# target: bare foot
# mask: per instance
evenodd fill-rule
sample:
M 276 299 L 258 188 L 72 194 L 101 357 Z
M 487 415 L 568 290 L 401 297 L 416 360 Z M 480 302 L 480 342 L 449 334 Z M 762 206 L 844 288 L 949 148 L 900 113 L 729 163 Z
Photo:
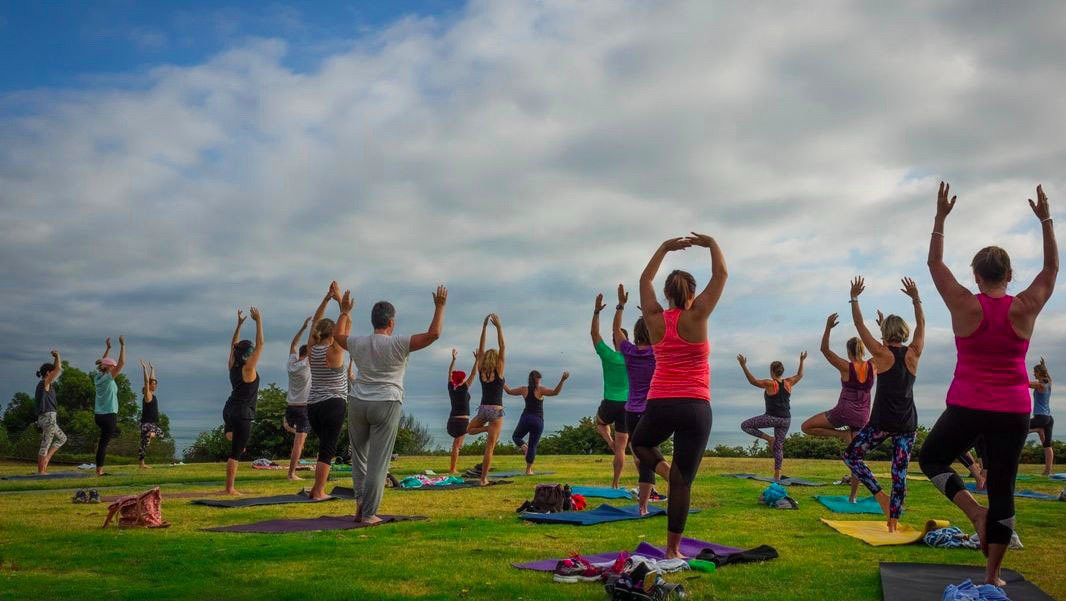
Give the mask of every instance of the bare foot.
M 99 476 L 103 476 L 104 474 L 102 469 L 98 469 L 97 471 L 96 469 L 96 475 Z
M 990 576 L 986 575 L 985 584 L 991 584 L 998 587 L 1002 587 L 1006 586 L 1006 582 L 997 576 Z
M 643 516 L 647 515 L 649 512 L 647 505 L 643 505 L 638 505 L 640 515 Z
M 535 471 L 530 468 L 528 468 L 525 472 L 526 475 L 529 476 L 535 475 Z
M 898 519 L 894 518 L 890 518 L 887 522 L 887 526 L 888 532 L 892 533 L 896 532 L 898 523 Z
M 527 454 L 528 450 L 528 444 L 523 444 L 520 448 L 520 454 L 524 456 L 525 455 Z
M 294 474 L 289 474 L 288 477 L 289 480 L 294 481 L 302 480 L 304 479 Z
M 309 495 L 310 500 L 319 501 L 330 499 L 332 498 L 331 496 L 324 493 L 322 493 L 318 495 Z
M 856 503 L 857 501 L 856 497 L 849 497 L 849 503 Z
M 152 469 L 152 466 L 150 466 L 145 464 L 141 464 L 137 467 L 139 467 L 139 469 Z
M 489 484 L 488 480 L 484 478 L 479 481 L 480 486 L 488 486 Z
M 236 489 L 232 488 L 228 488 L 223 491 L 223 495 L 224 494 L 232 496 L 239 496 L 243 494 L 239 492 Z
M 689 559 L 685 555 L 681 554 L 679 550 L 667 550 L 666 555 L 666 559 Z
M 454 470 L 447 473 L 450 475 L 456 475 L 460 472 Z
M 975 476 L 976 489 L 979 491 L 986 491 L 986 484 L 987 480 L 985 476 L 979 474 Z
M 383 519 L 375 515 L 368 518 L 361 520 L 364 524 L 368 525 L 372 525 L 380 523 L 383 521 Z

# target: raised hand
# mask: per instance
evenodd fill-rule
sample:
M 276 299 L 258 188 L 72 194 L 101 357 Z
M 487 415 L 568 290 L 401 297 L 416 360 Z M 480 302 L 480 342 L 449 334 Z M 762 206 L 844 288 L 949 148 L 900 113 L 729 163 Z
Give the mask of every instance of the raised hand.
M 876 324 L 880 327 L 881 327 L 884 320 L 884 316 L 883 312 L 879 309 L 878 308 L 877 313 Z
M 601 312 L 606 306 L 603 300 L 603 293 L 599 293 L 596 298 L 594 312 L 597 314 Z
M 956 200 L 956 196 L 950 196 L 950 185 L 941 180 L 939 188 L 937 203 L 937 219 L 945 219 L 954 207 Z
M 331 281 L 326 297 L 331 298 L 339 302 L 341 298 L 340 288 L 338 282 L 334 280 L 335 281 Z
M 834 313 L 829 315 L 826 322 L 826 329 L 831 329 L 835 327 L 839 324 L 838 317 L 838 313 Z
M 905 276 L 901 281 L 903 285 L 902 292 L 911 298 L 914 302 L 919 302 L 920 300 L 919 292 L 916 284 L 913 280 Z
M 852 299 L 857 299 L 859 295 L 861 295 L 865 288 L 864 279 L 860 276 L 858 276 L 852 280 L 851 284 L 850 295 Z
M 501 322 L 500 318 L 497 314 L 493 313 L 489 315 L 490 320 L 495 327 L 499 328 L 501 324 Z
M 458 352 L 456 348 L 452 348 L 451 350 L 451 354 L 453 361 L 457 358 L 458 354 Z
M 434 304 L 437 307 L 444 307 L 446 303 L 447 299 L 448 292 L 446 287 L 440 284 L 432 295 Z
M 714 243 L 714 239 L 710 236 L 705 234 L 699 234 L 695 232 L 690 232 L 691 236 L 686 239 L 693 245 L 708 248 Z
M 50 353 L 53 358 L 57 358 L 59 357 L 59 353 L 58 350 L 54 349 L 53 348 L 50 352 Z
M 747 360 L 745 356 L 741 354 L 738 354 L 737 357 L 738 362 L 741 366 L 746 365 Z
M 477 360 L 478 360 L 480 356 L 477 349 L 476 349 L 472 351 L 472 354 L 476 361 Z
M 1030 199 L 1028 201 L 1037 218 L 1043 222 L 1044 221 L 1051 218 L 1050 208 L 1047 196 L 1043 191 L 1041 185 L 1037 185 L 1037 196 L 1038 198 L 1036 202 Z
M 341 313 L 350 313 L 354 307 L 355 303 L 354 299 L 352 297 L 350 290 L 345 290 L 344 294 L 339 302 L 340 306 Z
M 107 337 L 105 340 L 105 345 L 107 349 L 110 349 L 112 346 L 110 337 Z
M 142 370 L 147 370 L 147 366 L 146 362 L 142 359 L 141 360 L 140 358 L 139 363 L 142 368 Z
M 566 380 L 570 377 L 570 373 L 568 371 L 564 371 L 561 378 L 562 380 Z
M 800 361 L 801 363 L 805 361 L 808 355 L 807 351 L 803 351 L 800 356 Z
M 313 316 L 308 316 L 303 323 L 301 330 L 306 329 L 309 325 L 311 321 L 313 318 Z
M 623 284 L 619 284 L 617 291 L 618 297 L 618 303 L 624 305 L 628 300 L 628 292 L 625 291 Z
M 125 343 L 124 336 L 119 336 L 119 341 L 120 347 L 123 346 L 125 346 Z
M 246 317 L 241 309 L 237 309 L 237 316 L 238 326 L 242 324 L 246 319 Z M 108 346 L 110 346 L 110 344 L 108 341 Z
M 258 323 L 261 319 L 261 315 L 259 310 L 255 307 L 250 307 L 250 315 L 253 320 Z
M 669 252 L 673 251 L 682 250 L 690 247 L 694 244 L 688 237 L 677 237 L 675 238 L 668 239 L 661 244 L 661 248 L 665 251 Z

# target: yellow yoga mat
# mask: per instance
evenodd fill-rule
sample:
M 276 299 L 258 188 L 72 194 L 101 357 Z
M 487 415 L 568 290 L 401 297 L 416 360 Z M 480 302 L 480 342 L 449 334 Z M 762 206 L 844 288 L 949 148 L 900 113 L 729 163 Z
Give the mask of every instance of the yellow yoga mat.
M 925 534 L 933 530 L 951 526 L 948 520 L 930 520 L 926 522 L 923 530 L 919 530 L 905 524 L 899 523 L 895 532 L 889 533 L 885 520 L 875 521 L 842 521 L 822 519 L 823 523 L 843 534 L 857 538 L 873 546 L 912 544 L 921 541 Z

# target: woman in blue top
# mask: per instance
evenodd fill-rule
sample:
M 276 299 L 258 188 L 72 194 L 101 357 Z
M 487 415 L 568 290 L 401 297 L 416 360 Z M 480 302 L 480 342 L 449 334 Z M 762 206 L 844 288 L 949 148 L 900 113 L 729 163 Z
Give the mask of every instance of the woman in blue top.
M 1030 432 L 1037 432 L 1044 449 L 1045 461 L 1044 476 L 1050 476 L 1054 460 L 1054 451 L 1052 447 L 1052 435 L 1054 421 L 1050 411 L 1050 399 L 1052 380 L 1047 369 L 1045 359 L 1041 357 L 1040 363 L 1033 367 L 1034 380 L 1030 382 L 1030 387 L 1033 391 L 1033 415 L 1029 423 Z
M 98 442 L 95 459 L 97 475 L 102 477 L 107 448 L 109 441 L 120 434 L 117 424 L 118 401 L 117 396 L 117 385 L 115 381 L 125 364 L 125 346 L 124 337 L 119 336 L 120 347 L 119 356 L 117 362 L 109 356 L 112 347 L 110 337 L 106 338 L 105 343 L 106 347 L 103 356 L 95 362 L 97 369 L 90 374 L 95 388 L 95 422 L 100 430 L 100 436 Z

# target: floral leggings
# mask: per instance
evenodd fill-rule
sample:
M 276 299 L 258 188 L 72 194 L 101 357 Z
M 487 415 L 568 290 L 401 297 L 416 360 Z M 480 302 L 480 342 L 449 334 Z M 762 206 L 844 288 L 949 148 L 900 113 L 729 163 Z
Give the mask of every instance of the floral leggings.
M 157 424 L 149 422 L 140 423 L 140 444 L 138 458 L 143 461 L 146 455 L 146 451 L 153 433 L 156 437 L 161 437 L 165 434 Z
M 893 484 L 890 499 L 890 511 L 889 518 L 900 518 L 906 493 L 906 478 L 912 447 L 915 440 L 915 432 L 895 433 L 881 431 L 867 425 L 856 434 L 851 443 L 843 453 L 843 462 L 874 495 L 882 490 L 876 479 L 863 460 L 866 454 L 891 437 L 893 447 L 891 472 Z
M 784 445 L 790 426 L 790 418 L 765 415 L 753 417 L 741 423 L 741 429 L 746 433 L 759 439 L 762 435 L 761 428 L 774 428 L 774 439 L 773 450 L 775 470 L 780 470 L 783 462 Z
M 41 414 L 37 420 L 37 425 L 41 430 L 41 439 L 39 451 L 39 456 L 43 457 L 47 455 L 49 451 L 57 449 L 62 446 L 67 442 L 67 438 L 64 432 L 59 428 L 56 418 L 56 412 L 47 412 Z

